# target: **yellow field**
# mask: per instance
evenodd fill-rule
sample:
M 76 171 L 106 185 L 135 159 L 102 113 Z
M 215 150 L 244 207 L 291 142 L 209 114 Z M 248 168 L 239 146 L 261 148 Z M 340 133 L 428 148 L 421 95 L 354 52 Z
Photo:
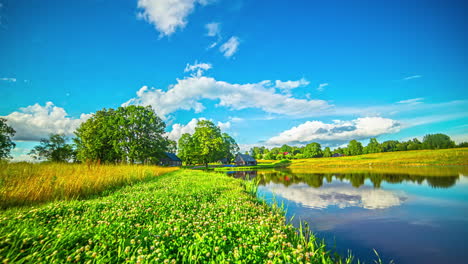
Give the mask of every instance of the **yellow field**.
M 457 148 L 453 149 L 408 151 L 379 153 L 354 156 L 327 158 L 316 158 L 291 160 L 291 164 L 286 167 L 296 172 L 321 173 L 327 173 L 332 172 L 336 173 L 357 172 L 401 173 L 416 175 L 433 176 L 442 176 L 458 174 L 460 173 L 468 175 L 468 148 Z M 276 161 L 266 160 L 258 160 L 259 164 L 270 164 Z
M 362 168 L 367 167 L 386 167 L 401 166 L 405 167 L 428 166 L 468 166 L 468 148 L 455 148 L 453 149 L 407 151 L 378 153 L 354 156 L 327 158 L 316 158 L 292 160 L 291 167 L 358 167 Z
M 42 164 L 20 163 L 0 163 L 0 208 L 21 205 L 27 205 L 55 200 L 80 198 L 99 193 L 105 190 L 129 184 L 167 173 L 179 169 L 172 167 L 164 167 L 141 165 L 98 165 L 72 164 L 60 164 L 46 163 Z

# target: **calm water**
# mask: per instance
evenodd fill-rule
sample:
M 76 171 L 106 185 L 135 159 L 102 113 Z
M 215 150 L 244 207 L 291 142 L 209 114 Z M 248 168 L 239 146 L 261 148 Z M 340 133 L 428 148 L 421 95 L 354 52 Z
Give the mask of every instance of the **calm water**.
M 349 248 L 359 259 L 369 263 L 374 263 L 375 256 L 372 249 L 376 249 L 384 261 L 394 260 L 396 264 L 417 263 L 468 263 L 468 177 L 454 169 L 450 171 L 431 171 L 414 174 L 402 173 L 332 173 L 320 174 L 308 173 L 307 169 L 295 170 L 277 170 L 231 173 L 235 177 L 245 177 L 247 173 L 250 178 L 255 177 L 261 180 L 258 195 L 270 202 L 274 200 L 285 205 L 288 217 L 294 216 L 293 224 L 297 225 L 300 220 L 305 220 L 318 237 L 322 238 L 338 252 L 345 256 Z M 432 176 L 424 176 L 446 174 L 448 177 Z

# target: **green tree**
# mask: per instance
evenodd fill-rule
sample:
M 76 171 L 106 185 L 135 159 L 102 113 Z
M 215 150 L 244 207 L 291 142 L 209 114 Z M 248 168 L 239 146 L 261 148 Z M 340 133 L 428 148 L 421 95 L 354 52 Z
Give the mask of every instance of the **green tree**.
M 455 146 L 454 140 L 453 142 L 450 137 L 444 134 L 439 133 L 437 134 L 429 134 L 424 136 L 423 141 L 423 148 L 426 149 L 443 149 L 456 147 Z
M 177 142 L 172 140 L 168 140 L 167 152 L 172 153 L 177 153 Z
M 7 121 L 6 119 L 2 118 L 0 118 L 0 160 L 5 159 L 11 158 L 10 153 L 13 148 L 15 148 L 15 143 L 12 142 L 11 138 L 15 135 L 16 131 L 6 123 Z
M 38 160 L 42 160 L 54 162 L 67 162 L 71 160 L 74 155 L 74 151 L 71 145 L 66 143 L 67 139 L 64 135 L 57 134 L 53 134 L 47 139 L 43 137 L 40 141 L 40 145 L 34 147 L 29 153 L 34 159 Z
M 351 140 L 348 145 L 348 154 L 346 155 L 359 155 L 363 154 L 363 147 L 361 143 L 355 140 Z
M 332 153 L 329 147 L 326 147 L 323 153 L 323 157 L 331 157 L 332 155 Z
M 234 160 L 235 156 L 239 151 L 240 149 L 238 145 L 234 139 L 226 133 L 222 133 L 223 145 L 222 153 L 221 155 L 228 160 L 228 163 L 230 163 Z M 260 158 L 261 154 L 257 154 L 257 158 Z
M 305 146 L 303 154 L 305 158 L 311 158 L 322 157 L 323 153 L 322 154 L 321 146 L 319 143 L 313 142 L 311 143 L 310 143 Z
M 180 138 L 178 142 L 178 154 L 181 159 L 188 165 L 193 165 L 196 161 L 196 157 L 195 157 L 197 152 L 196 145 L 191 135 L 187 133 L 184 133 Z
M 411 141 L 406 142 L 408 143 L 407 146 L 407 150 L 418 150 L 422 149 L 422 143 L 416 138 L 415 138 Z
M 396 151 L 398 150 L 397 145 L 399 142 L 395 140 L 389 140 L 387 141 L 386 141 L 381 144 L 382 150 L 382 152 L 391 152 Z
M 293 148 L 290 146 L 285 144 L 281 146 L 280 151 L 283 153 L 287 153 L 285 152 L 289 153 L 292 152 Z
M 206 120 L 200 120 L 198 122 L 193 135 L 193 138 L 196 145 L 197 153 L 197 161 L 203 164 L 207 167 L 209 162 L 213 162 L 222 159 L 224 155 L 223 150 L 224 145 L 224 141 L 219 127 L 216 126 L 213 122 Z
M 77 147 L 78 159 L 82 161 L 119 162 L 128 162 L 133 163 L 137 161 L 146 163 L 150 162 L 155 163 L 163 156 L 168 147 L 169 141 L 164 135 L 165 124 L 156 114 L 150 106 L 145 107 L 133 106 L 120 107 L 116 110 L 112 109 L 105 109 L 98 111 L 89 119 L 80 126 L 75 133 L 76 134 L 75 143 Z
M 382 152 L 382 150 L 381 146 L 378 142 L 376 138 L 371 138 L 368 144 L 365 148 L 365 153 L 378 153 Z

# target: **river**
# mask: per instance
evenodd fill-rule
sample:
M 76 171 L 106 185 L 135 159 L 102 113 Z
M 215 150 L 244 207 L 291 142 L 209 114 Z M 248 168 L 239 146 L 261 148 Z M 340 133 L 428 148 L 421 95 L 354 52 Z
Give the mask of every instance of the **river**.
M 367 263 L 374 263 L 375 257 L 374 248 L 386 264 L 392 260 L 397 264 L 432 263 L 468 263 L 468 179 L 466 169 L 450 168 L 411 169 L 407 173 L 406 169 L 377 171 L 315 172 L 307 168 L 263 170 L 245 172 L 229 172 L 233 177 L 254 178 L 259 181 L 258 196 L 270 203 L 274 202 L 285 205 L 287 219 L 293 218 L 292 223 L 297 227 L 300 221 L 306 221 L 317 237 L 325 240 L 332 250 L 346 256 L 349 250 L 359 259 Z

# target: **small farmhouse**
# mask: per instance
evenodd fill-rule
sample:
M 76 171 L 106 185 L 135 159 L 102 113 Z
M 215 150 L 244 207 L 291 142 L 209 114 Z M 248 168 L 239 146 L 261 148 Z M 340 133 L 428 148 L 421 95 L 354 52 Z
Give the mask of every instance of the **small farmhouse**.
M 340 153 L 335 153 L 331 155 L 333 156 L 331 157 L 343 157 L 344 155 Z
M 182 166 L 182 160 L 173 153 L 170 153 L 166 152 L 164 158 L 163 156 L 160 160 L 160 165 L 165 166 Z
M 250 155 L 244 154 L 242 154 L 238 153 L 234 161 L 236 165 L 241 166 L 253 166 L 257 165 L 257 161 L 252 157 Z

